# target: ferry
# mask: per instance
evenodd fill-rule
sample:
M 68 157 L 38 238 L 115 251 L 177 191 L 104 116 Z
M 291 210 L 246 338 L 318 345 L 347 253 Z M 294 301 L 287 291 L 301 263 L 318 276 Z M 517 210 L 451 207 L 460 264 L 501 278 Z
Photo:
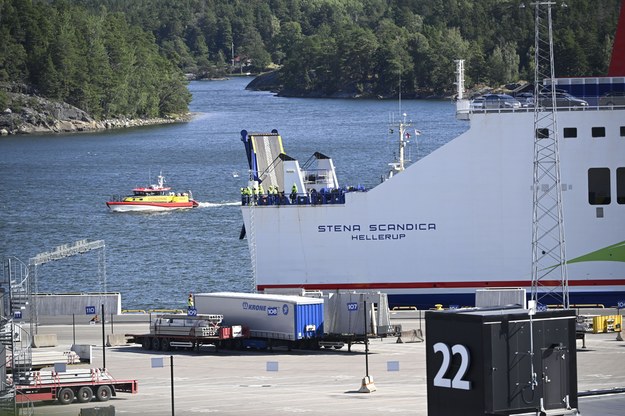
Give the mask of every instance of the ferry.
M 170 187 L 165 186 L 165 177 L 161 174 L 157 176 L 158 183 L 143 187 L 138 187 L 133 189 L 133 194 L 125 197 L 113 197 L 111 201 L 106 202 L 107 207 L 113 212 L 153 212 L 195 208 L 199 206 L 199 203 L 193 199 L 191 191 L 179 193 L 173 192 Z
M 261 292 L 364 290 L 387 292 L 390 306 L 410 305 L 425 309 L 437 304 L 467 306 L 474 305 L 476 291 L 494 288 L 525 289 L 529 295 L 533 281 L 534 194 L 550 188 L 546 178 L 534 179 L 535 143 L 535 108 L 526 106 L 475 108 L 464 98 L 456 100 L 456 116 L 471 124 L 467 131 L 406 168 L 395 163 L 384 181 L 369 190 L 339 185 L 331 158 L 317 151 L 304 167 L 285 151 L 279 131 L 254 133 L 243 130 L 241 135 L 251 173 L 249 187 L 269 189 L 268 194 L 244 193 L 241 208 L 256 287 Z M 565 233 L 567 282 L 570 305 L 625 306 L 625 105 L 601 105 L 601 95 L 625 92 L 625 7 L 622 7 L 609 73 L 607 77 L 552 79 L 550 84 L 588 102 L 585 106 L 560 106 L 556 107 L 562 222 Z

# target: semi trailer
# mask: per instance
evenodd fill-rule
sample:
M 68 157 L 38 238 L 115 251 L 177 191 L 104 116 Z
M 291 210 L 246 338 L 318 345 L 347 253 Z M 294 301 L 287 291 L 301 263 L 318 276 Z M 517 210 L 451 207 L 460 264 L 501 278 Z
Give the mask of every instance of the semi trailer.
M 143 334 L 126 334 L 128 342 L 141 344 L 144 350 L 169 351 L 176 349 L 193 349 L 197 350 L 203 345 L 213 345 L 216 349 L 225 348 L 230 349 L 235 348 L 242 338 L 246 338 L 247 334 L 241 325 L 234 325 L 226 326 L 222 324 L 223 314 L 197 314 L 193 315 L 177 313 L 179 314 L 163 314 L 156 317 L 150 324 L 150 332 Z
M 15 388 L 15 399 L 17 403 L 49 401 L 56 401 L 61 404 L 70 404 L 74 402 L 85 403 L 95 400 L 104 402 L 121 392 L 135 394 L 138 390 L 137 380 L 116 380 L 106 369 L 92 368 L 90 369 L 75 369 L 64 371 L 31 371 L 21 376 L 19 380 L 13 380 L 10 376 L 7 381 L 9 385 L 13 384 Z

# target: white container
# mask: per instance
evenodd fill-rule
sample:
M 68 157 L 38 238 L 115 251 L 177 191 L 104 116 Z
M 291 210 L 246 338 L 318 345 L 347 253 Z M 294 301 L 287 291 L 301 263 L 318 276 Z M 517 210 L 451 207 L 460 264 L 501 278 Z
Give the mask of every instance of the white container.
M 199 314 L 219 314 L 224 316 L 223 325 L 241 325 L 249 328 L 251 336 L 276 339 L 295 340 L 319 337 L 323 335 L 323 299 L 298 296 L 228 292 L 219 292 L 215 293 L 200 293 L 194 295 L 195 307 Z

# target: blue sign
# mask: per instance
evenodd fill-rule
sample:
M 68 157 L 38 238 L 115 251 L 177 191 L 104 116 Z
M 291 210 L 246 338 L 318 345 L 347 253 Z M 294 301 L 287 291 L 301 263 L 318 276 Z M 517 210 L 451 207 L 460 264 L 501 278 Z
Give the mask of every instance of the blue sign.
M 266 371 L 275 371 L 275 372 L 279 371 L 279 363 L 276 361 L 270 361 L 266 362 Z
M 20 311 L 14 311 L 13 314 L 13 318 L 16 319 L 22 319 L 22 312 Z
M 347 303 L 347 307 L 348 311 L 357 311 L 358 309 L 358 303 L 356 302 L 349 302 L 351 303 Z
M 152 357 L 151 360 L 151 367 L 154 368 L 160 368 L 164 367 L 164 362 L 163 357 Z
M 288 304 L 284 304 L 282 308 L 282 311 L 283 315 L 288 315 L 289 311 L 289 306 Z
M 399 361 L 387 361 L 387 371 L 391 372 L 392 371 L 399 371 Z
M 538 303 L 537 306 L 537 311 L 543 312 L 548 310 L 548 307 L 545 305 Z
M 190 305 L 187 310 L 187 316 L 197 316 L 197 311 L 195 307 L 191 307 Z
M 278 314 L 278 308 L 276 307 L 269 307 L 268 306 L 267 311 L 268 316 L 277 316 Z
M 625 301 L 620 301 L 617 303 L 617 307 L 620 309 L 621 309 L 625 308 Z
M 92 315 L 96 314 L 96 307 L 94 306 L 86 306 L 85 309 L 86 314 L 88 315 Z

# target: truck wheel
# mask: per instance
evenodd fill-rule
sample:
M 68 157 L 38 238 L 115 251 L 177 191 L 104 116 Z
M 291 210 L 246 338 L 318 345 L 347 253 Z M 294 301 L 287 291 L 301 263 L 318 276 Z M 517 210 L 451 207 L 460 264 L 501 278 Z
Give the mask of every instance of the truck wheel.
M 168 351 L 171 349 L 170 346 L 170 340 L 167 338 L 165 338 L 161 340 L 161 346 L 160 346 L 162 351 Z
M 150 338 L 146 337 L 143 337 L 141 340 L 141 344 L 143 349 L 145 350 L 149 350 L 151 345 L 151 341 Z
M 77 395 L 77 399 L 79 403 L 87 403 L 91 401 L 93 397 L 93 392 L 91 388 L 86 386 L 82 386 L 78 391 Z
M 152 338 L 152 344 L 151 342 L 152 350 L 158 351 L 159 349 L 160 351 L 160 339 L 156 337 Z
M 107 385 L 101 385 L 103 386 L 99 386 L 96 393 L 96 397 L 98 401 L 100 401 L 104 402 L 109 400 L 112 394 L 112 392 L 111 388 Z
M 58 394 L 57 399 L 59 403 L 64 405 L 71 404 L 73 401 L 75 397 L 74 391 L 70 388 L 66 387 L 61 389 Z

